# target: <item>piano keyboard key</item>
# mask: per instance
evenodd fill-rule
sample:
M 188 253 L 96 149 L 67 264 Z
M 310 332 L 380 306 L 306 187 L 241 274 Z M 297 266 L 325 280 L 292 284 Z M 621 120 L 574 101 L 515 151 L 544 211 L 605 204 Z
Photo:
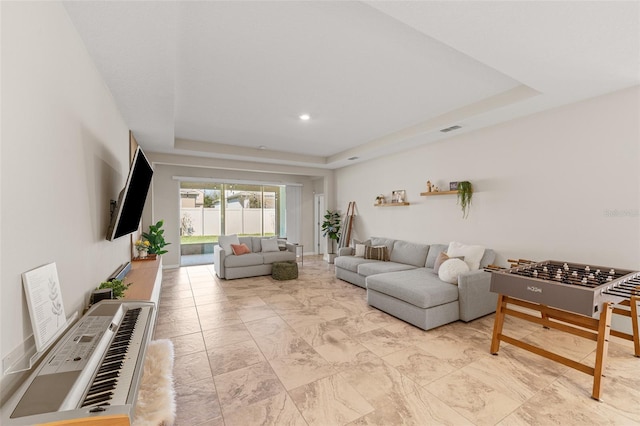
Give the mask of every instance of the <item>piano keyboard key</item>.
M 97 406 L 105 404 L 118 405 L 126 403 L 137 362 L 137 357 L 140 352 L 140 345 L 146 331 L 143 325 L 147 322 L 150 310 L 138 308 L 127 311 L 109 347 L 94 379 L 81 405 L 83 407 Z

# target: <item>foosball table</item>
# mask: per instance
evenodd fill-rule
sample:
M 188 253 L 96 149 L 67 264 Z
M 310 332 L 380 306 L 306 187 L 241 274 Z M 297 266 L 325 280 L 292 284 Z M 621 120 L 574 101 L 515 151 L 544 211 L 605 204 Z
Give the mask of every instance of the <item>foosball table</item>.
M 639 313 L 640 309 L 640 272 L 550 260 L 541 262 L 525 262 L 509 269 L 492 268 L 491 291 L 499 294 L 490 353 L 497 355 L 501 341 L 508 343 L 593 376 L 592 398 L 600 400 L 602 378 L 607 356 L 609 336 L 615 336 L 633 342 L 635 356 L 640 357 Z M 504 334 L 503 326 L 506 315 L 515 317 L 597 342 L 595 367 L 590 366 Z M 611 329 L 611 320 L 614 313 L 631 319 L 632 334 Z M 525 309 L 514 309 L 515 305 Z

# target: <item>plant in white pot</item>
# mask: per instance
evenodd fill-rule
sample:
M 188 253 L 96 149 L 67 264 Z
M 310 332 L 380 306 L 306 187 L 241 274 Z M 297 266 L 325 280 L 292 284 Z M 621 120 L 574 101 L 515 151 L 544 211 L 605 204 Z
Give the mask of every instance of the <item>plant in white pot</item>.
M 116 279 L 112 279 L 114 280 L 102 282 L 97 289 L 106 289 L 108 288 L 112 290 L 112 297 L 115 299 L 119 299 L 123 297 L 125 292 L 132 283 L 126 283 L 122 280 Z
M 333 259 L 335 258 L 335 254 L 334 247 L 335 241 L 339 240 L 340 235 L 341 223 L 340 214 L 336 211 L 327 210 L 326 214 L 324 216 L 324 221 L 322 222 L 322 226 L 323 236 L 328 238 L 327 254 L 325 258 L 329 263 L 333 263 Z
M 150 246 L 150 244 L 148 240 L 140 239 L 135 242 L 135 247 L 138 252 L 138 255 L 140 259 L 144 259 L 147 257 Z

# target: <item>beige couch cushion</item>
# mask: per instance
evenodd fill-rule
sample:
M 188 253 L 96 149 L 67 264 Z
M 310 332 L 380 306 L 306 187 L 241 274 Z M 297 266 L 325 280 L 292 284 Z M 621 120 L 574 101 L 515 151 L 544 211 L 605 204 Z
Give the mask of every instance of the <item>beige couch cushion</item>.
M 288 251 L 279 251 L 275 252 L 265 252 L 261 253 L 263 260 L 264 264 L 271 264 L 275 262 L 294 261 L 296 260 L 296 254 L 292 252 Z
M 357 270 L 358 274 L 365 276 L 369 276 L 375 274 L 398 271 L 406 270 L 411 269 L 415 269 L 415 266 L 400 263 L 390 262 L 383 262 L 380 261 L 372 263 L 366 263 L 359 265 Z
M 226 268 L 237 267 L 260 265 L 264 264 L 262 254 L 252 253 L 242 255 L 238 256 L 234 255 L 229 255 L 225 257 L 224 262 Z
M 424 267 L 429 249 L 429 245 L 409 242 L 400 240 L 395 240 L 393 248 L 389 259 L 393 262 L 403 263 L 419 267 Z

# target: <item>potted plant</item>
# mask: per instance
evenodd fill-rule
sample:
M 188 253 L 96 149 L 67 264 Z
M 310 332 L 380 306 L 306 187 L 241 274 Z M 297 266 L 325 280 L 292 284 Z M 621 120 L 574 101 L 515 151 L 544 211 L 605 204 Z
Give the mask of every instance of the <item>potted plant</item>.
M 462 207 L 463 218 L 466 218 L 468 216 L 469 208 L 471 203 L 473 191 L 472 184 L 468 181 L 462 181 L 458 183 L 457 190 L 457 194 L 458 204 Z
M 333 263 L 333 259 L 335 258 L 334 247 L 334 241 L 338 240 L 340 236 L 340 230 L 341 226 L 340 221 L 340 214 L 336 211 L 327 210 L 326 214 L 324 216 L 324 221 L 322 222 L 322 226 L 323 236 L 329 238 L 329 247 L 327 248 L 328 252 L 326 258 L 325 258 L 329 263 Z
M 164 236 L 164 230 L 160 228 L 162 228 L 163 224 L 163 220 L 159 220 L 155 225 L 149 225 L 149 231 L 145 233 L 142 233 L 142 235 L 149 243 L 148 253 L 151 254 L 161 255 L 167 253 L 168 251 L 163 249 L 165 246 L 170 244 L 165 241 Z
M 124 296 L 125 290 L 132 284 L 125 284 L 122 280 L 114 279 L 114 280 L 102 282 L 98 288 L 99 289 L 103 289 L 110 288 L 112 291 L 112 295 L 114 299 L 118 299 Z
M 139 258 L 144 259 L 147 257 L 150 246 L 150 244 L 148 240 L 138 240 L 134 243 L 135 247 L 138 252 Z

